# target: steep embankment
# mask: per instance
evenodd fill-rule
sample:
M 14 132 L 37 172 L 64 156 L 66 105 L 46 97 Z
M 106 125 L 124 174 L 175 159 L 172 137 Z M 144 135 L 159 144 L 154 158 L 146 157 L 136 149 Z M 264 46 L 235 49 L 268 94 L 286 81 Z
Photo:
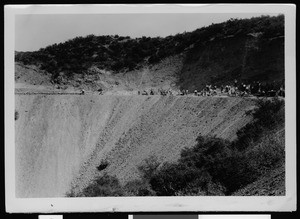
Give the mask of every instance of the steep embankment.
M 174 56 L 168 57 L 156 64 L 145 66 L 141 69 L 115 74 L 109 71 L 102 70 L 94 66 L 93 70 L 91 74 L 83 75 L 76 74 L 71 78 L 64 78 L 59 76 L 63 82 L 59 85 L 50 82 L 52 78 L 42 70 L 35 66 L 28 66 L 18 62 L 15 63 L 15 72 L 16 92 L 24 93 L 24 92 L 53 91 L 62 91 L 73 92 L 77 90 L 77 93 L 80 89 L 84 89 L 87 91 L 96 92 L 101 87 L 105 93 L 124 94 L 137 94 L 138 90 L 142 91 L 145 90 L 149 91 L 152 87 L 156 92 L 159 89 L 170 89 L 174 91 L 180 90 L 176 86 L 178 79 L 178 75 L 182 68 L 184 58 L 184 54 Z
M 232 84 L 235 79 L 246 82 L 260 81 L 264 83 L 281 83 L 284 79 L 284 36 L 265 38 L 261 37 L 262 33 L 254 33 L 246 35 L 234 35 L 228 36 L 218 39 L 212 38 L 211 41 L 197 43 L 188 53 L 184 62 L 183 67 L 180 73 L 178 85 L 182 88 L 192 90 L 197 89 L 199 90 L 204 88 L 206 84 L 222 85 Z
M 244 113 L 254 107 L 254 100 L 237 98 L 217 98 L 165 96 L 114 96 L 110 95 L 98 96 L 93 95 L 77 96 L 16 96 L 16 109 L 19 113 L 19 119 L 15 122 L 16 140 L 16 197 L 62 197 L 70 188 L 72 183 L 76 192 L 86 186 L 96 176 L 101 173 L 96 169 L 103 159 L 109 162 L 107 172 L 118 177 L 122 183 L 135 178 L 139 177 L 137 167 L 143 160 L 151 155 L 156 155 L 160 161 L 174 161 L 179 157 L 180 151 L 183 147 L 190 147 L 194 145 L 196 137 L 200 134 L 205 135 L 214 135 L 232 140 L 236 137 L 236 131 L 251 120 L 251 116 L 248 116 Z

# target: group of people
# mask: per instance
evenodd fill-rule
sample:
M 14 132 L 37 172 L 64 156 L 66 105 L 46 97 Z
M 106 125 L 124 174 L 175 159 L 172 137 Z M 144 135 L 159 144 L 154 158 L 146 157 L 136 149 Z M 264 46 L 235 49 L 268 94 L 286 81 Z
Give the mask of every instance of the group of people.
M 151 88 L 149 91 L 145 90 L 141 91 L 143 92 L 139 91 L 138 90 L 138 95 L 160 95 L 164 96 L 169 95 L 174 95 L 172 91 L 170 89 L 168 90 L 162 89 L 158 89 L 157 92 L 153 89 Z
M 250 83 L 243 83 L 245 82 L 240 83 L 236 80 L 233 81 L 235 82 L 230 85 L 222 85 L 218 87 L 214 85 L 206 85 L 205 88 L 200 91 L 196 90 L 192 93 L 185 89 L 178 92 L 172 92 L 169 88 L 169 90 L 158 89 L 156 93 L 152 88 L 148 91 L 145 90 L 141 92 L 139 90 L 138 93 L 140 95 L 154 95 L 159 94 L 164 96 L 167 95 L 189 95 L 193 94 L 196 96 L 208 96 L 221 95 L 234 96 L 238 96 L 242 97 L 251 95 L 254 96 L 280 96 L 284 97 L 285 95 L 283 83 L 279 84 L 274 82 L 272 83 L 262 83 L 259 81 L 254 81 Z
M 97 90 L 99 93 L 99 95 L 102 95 L 103 93 L 103 89 L 101 88 Z M 85 94 L 85 90 L 83 89 L 81 89 L 80 94 L 80 95 L 84 95 Z
M 239 85 L 236 79 L 233 84 L 234 85 L 222 85 L 218 88 L 217 86 L 207 85 L 206 85 L 204 89 L 199 92 L 196 89 L 193 93 L 197 96 L 211 96 L 215 95 L 220 94 L 220 95 L 225 94 L 229 96 L 242 96 L 240 97 L 252 95 L 257 96 L 280 96 L 284 97 L 285 95 L 283 83 L 281 84 L 276 84 L 275 82 L 271 83 L 262 83 L 259 81 L 254 81 L 250 83 L 247 84 L 242 82 Z
M 279 84 L 274 82 L 272 83 L 262 83 L 259 81 L 254 81 L 247 84 L 242 82 L 239 85 L 237 80 L 234 80 L 234 83 L 231 85 L 222 85 L 219 87 L 211 85 L 206 85 L 205 88 L 200 91 L 194 90 L 193 94 L 196 96 L 210 96 L 219 95 L 236 96 L 240 96 L 242 97 L 251 95 L 258 96 L 280 96 L 284 97 L 285 95 L 284 87 L 283 83 Z M 190 95 L 189 90 L 182 90 L 178 92 L 174 91 L 170 89 L 159 89 L 156 91 L 152 88 L 149 90 L 138 91 L 138 95 L 160 95 L 164 96 L 169 95 Z M 104 93 L 101 88 L 97 90 L 101 96 Z M 80 95 L 84 95 L 86 90 L 82 89 Z

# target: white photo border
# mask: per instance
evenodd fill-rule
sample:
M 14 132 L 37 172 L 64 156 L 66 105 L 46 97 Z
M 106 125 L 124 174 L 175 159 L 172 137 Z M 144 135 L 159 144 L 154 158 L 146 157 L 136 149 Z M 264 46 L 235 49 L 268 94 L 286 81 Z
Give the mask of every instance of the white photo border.
M 4 9 L 5 27 L 4 38 L 5 36 L 5 189 L 6 211 L 12 213 L 34 213 L 41 212 L 45 213 L 64 212 L 181 212 L 208 211 L 255 211 L 259 212 L 264 211 L 292 211 L 296 210 L 296 94 L 296 49 L 295 40 L 296 6 L 291 4 L 186 4 L 182 5 L 178 4 L 159 4 L 149 4 L 142 5 L 137 5 L 6 5 Z M 15 198 L 15 163 L 14 132 L 14 64 L 15 32 L 15 16 L 21 14 L 114 14 L 116 13 L 235 13 L 280 13 L 285 15 L 285 88 L 286 92 L 285 103 L 286 127 L 285 131 L 286 147 L 286 195 L 277 197 L 269 196 L 264 197 L 242 196 L 238 197 L 226 196 L 212 197 L 208 196 L 196 197 L 114 197 L 80 198 Z

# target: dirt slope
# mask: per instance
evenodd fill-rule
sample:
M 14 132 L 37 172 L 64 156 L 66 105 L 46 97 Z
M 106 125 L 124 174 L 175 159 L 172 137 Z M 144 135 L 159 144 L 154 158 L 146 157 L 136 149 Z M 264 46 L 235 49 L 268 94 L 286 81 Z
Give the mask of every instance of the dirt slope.
M 83 89 L 92 92 L 96 92 L 100 87 L 108 94 L 137 94 L 137 91 L 149 90 L 152 88 L 157 91 L 159 89 L 171 89 L 175 91 L 179 90 L 175 86 L 178 80 L 177 74 L 178 75 L 182 68 L 184 56 L 185 55 L 181 54 L 179 55 L 171 56 L 166 58 L 159 63 L 143 67 L 139 69 L 126 72 L 121 72 L 117 74 L 113 74 L 112 72 L 99 69 L 94 66 L 93 71 L 89 74 L 84 75 L 74 74 L 73 78 L 69 78 L 58 76 L 62 79 L 60 84 L 51 84 L 51 79 L 50 75 L 41 70 L 37 66 L 31 65 L 24 65 L 21 63 L 15 62 L 15 72 L 16 92 L 36 92 L 40 90 L 59 91 L 57 90 L 73 92 Z
M 194 146 L 196 137 L 200 134 L 205 135 L 209 134 L 232 140 L 236 137 L 235 131 L 250 121 L 251 117 L 245 115 L 245 111 L 253 108 L 255 100 L 235 98 L 163 96 L 106 95 L 100 96 L 92 95 L 78 96 L 74 95 L 68 96 L 16 95 L 16 109 L 20 115 L 15 124 L 16 138 L 16 197 L 62 197 L 70 189 L 71 183 L 77 192 L 87 185 L 96 175 L 101 174 L 96 168 L 104 158 L 110 163 L 106 171 L 110 174 L 115 175 L 124 183 L 139 176 L 136 168 L 143 160 L 151 155 L 156 155 L 160 161 L 169 161 L 177 159 L 182 148 Z
M 204 88 L 206 84 L 213 84 L 218 86 L 233 83 L 234 79 L 236 79 L 240 82 L 252 82 L 258 80 L 263 83 L 282 83 L 284 80 L 284 37 L 280 36 L 262 40 L 259 33 L 245 35 L 243 36 L 238 36 L 225 37 L 221 39 L 217 39 L 196 45 L 190 50 L 188 52 L 179 76 L 179 81 L 178 86 L 184 89 L 193 90 L 195 89 L 200 90 Z
M 17 62 L 15 64 L 15 81 L 17 81 L 19 83 L 25 83 L 33 85 L 45 85 L 43 86 L 51 85 L 50 81 L 51 75 L 46 73 L 45 71 L 39 69 L 37 66 L 33 65 L 24 65 L 23 63 Z

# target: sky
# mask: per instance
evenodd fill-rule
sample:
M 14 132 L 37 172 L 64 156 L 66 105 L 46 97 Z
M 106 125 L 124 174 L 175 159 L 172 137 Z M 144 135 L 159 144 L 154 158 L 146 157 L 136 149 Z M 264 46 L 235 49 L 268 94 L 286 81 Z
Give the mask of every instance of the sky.
M 37 14 L 15 15 L 15 51 L 34 51 L 56 43 L 60 43 L 79 36 L 86 36 L 90 34 L 99 35 L 110 35 L 129 36 L 133 38 L 145 36 L 150 37 L 174 35 L 186 31 L 188 32 L 214 23 L 220 23 L 233 18 L 249 18 L 264 15 L 278 15 L 276 14 L 255 14 L 241 13 L 237 14 L 229 13 L 175 13 L 161 14 L 157 13 L 149 14 L 142 14 Z

